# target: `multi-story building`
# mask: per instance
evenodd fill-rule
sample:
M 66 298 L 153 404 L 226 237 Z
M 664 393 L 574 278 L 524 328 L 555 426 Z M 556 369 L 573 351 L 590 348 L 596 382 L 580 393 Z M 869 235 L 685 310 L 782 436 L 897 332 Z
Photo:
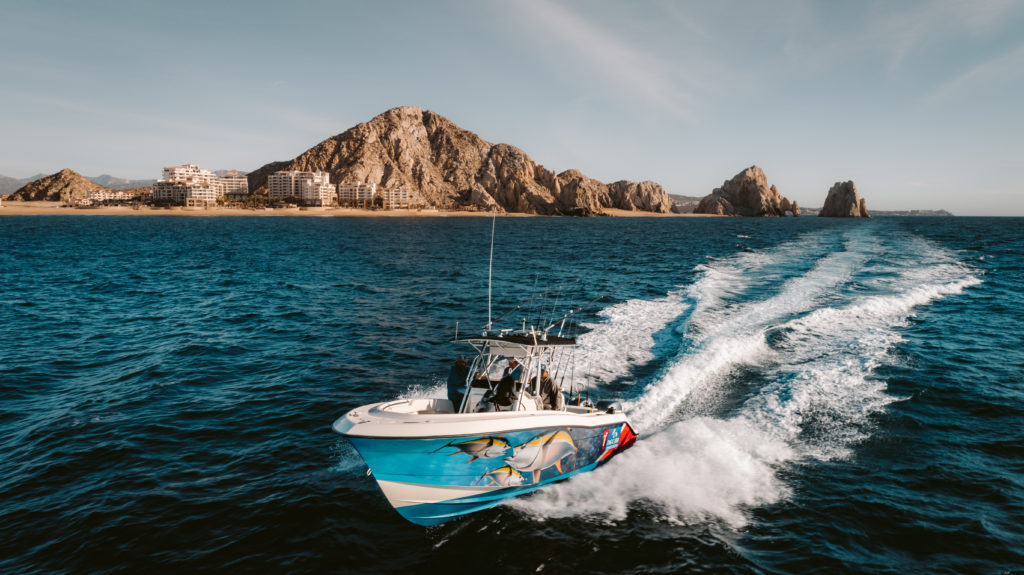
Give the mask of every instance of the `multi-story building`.
M 184 204 L 189 199 L 199 200 L 213 205 L 219 196 L 217 186 L 210 184 L 204 184 L 193 181 L 174 181 L 158 180 L 153 187 L 153 198 L 155 202 L 163 202 L 175 204 Z
M 376 195 L 376 184 L 370 183 L 354 183 L 350 184 L 342 183 L 338 185 L 338 197 L 340 205 L 354 207 L 368 207 L 372 206 Z
M 329 206 L 336 200 L 336 190 L 335 185 L 325 182 L 317 182 L 308 179 L 301 182 L 299 199 L 304 205 L 313 206 Z
M 248 196 L 248 179 L 246 175 L 239 173 L 234 169 L 230 172 L 220 175 L 217 179 L 220 184 L 223 195 L 229 199 L 238 201 L 243 200 Z
M 164 167 L 162 180 L 171 181 L 195 181 L 199 183 L 212 184 L 217 178 L 216 174 L 209 170 L 203 169 L 196 165 L 192 164 L 186 164 L 181 166 Z
M 280 171 L 268 176 L 268 197 L 276 199 L 295 198 L 305 205 L 324 206 L 330 205 L 336 196 L 335 186 L 329 182 L 329 173 L 323 172 Z
M 153 198 L 155 202 L 179 204 L 202 205 L 214 204 L 228 192 L 232 193 L 235 198 L 244 199 L 248 192 L 247 177 L 234 170 L 220 178 L 212 171 L 203 169 L 193 163 L 180 166 L 163 167 L 163 177 L 153 184 Z
M 92 204 L 118 204 L 133 201 L 138 199 L 139 195 L 133 192 L 122 190 L 117 190 L 98 189 L 88 191 L 85 198 Z
M 384 209 L 408 209 L 410 206 L 410 200 L 411 196 L 409 191 L 405 189 L 382 189 L 377 193 L 381 199 L 381 204 Z

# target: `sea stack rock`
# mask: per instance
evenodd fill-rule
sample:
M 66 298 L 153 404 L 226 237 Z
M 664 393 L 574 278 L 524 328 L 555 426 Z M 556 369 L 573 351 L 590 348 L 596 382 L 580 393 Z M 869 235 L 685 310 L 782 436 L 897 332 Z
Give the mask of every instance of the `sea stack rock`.
M 672 200 L 660 185 L 652 181 L 634 182 L 622 180 L 612 183 L 608 187 L 612 202 L 612 207 L 625 210 L 638 211 L 647 211 L 659 213 L 670 213 L 673 205 Z
M 836 182 L 828 192 L 824 205 L 819 213 L 819 217 L 870 217 L 866 207 L 865 199 L 859 197 L 858 191 L 853 181 L 846 182 Z
M 757 216 L 783 216 L 787 211 L 797 215 L 800 209 L 780 194 L 774 185 L 769 187 L 764 172 L 755 165 L 739 173 L 700 201 L 694 213 L 756 217 Z

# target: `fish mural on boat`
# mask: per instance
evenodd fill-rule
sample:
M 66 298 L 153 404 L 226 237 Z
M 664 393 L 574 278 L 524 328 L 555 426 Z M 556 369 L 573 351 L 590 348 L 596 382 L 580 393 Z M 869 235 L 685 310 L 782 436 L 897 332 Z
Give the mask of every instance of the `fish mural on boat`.
M 465 441 L 448 443 L 435 451 L 449 447 L 453 447 L 458 450 L 449 454 L 451 456 L 463 453 L 470 456 L 467 464 L 471 463 L 479 458 L 484 459 L 496 458 L 505 456 L 512 446 L 507 440 L 500 436 L 493 437 L 484 437 Z
M 508 465 L 506 465 L 488 472 L 482 476 L 480 482 L 485 485 L 497 485 L 502 487 L 517 486 L 523 485 L 525 481 L 524 476 L 517 470 Z
M 554 466 L 559 474 L 563 473 L 562 462 L 565 458 L 576 454 L 577 448 L 571 435 L 564 431 L 553 431 L 537 437 L 528 442 L 514 448 L 512 456 L 504 458 L 507 464 L 520 472 L 532 472 L 534 484 L 539 482 L 541 471 Z

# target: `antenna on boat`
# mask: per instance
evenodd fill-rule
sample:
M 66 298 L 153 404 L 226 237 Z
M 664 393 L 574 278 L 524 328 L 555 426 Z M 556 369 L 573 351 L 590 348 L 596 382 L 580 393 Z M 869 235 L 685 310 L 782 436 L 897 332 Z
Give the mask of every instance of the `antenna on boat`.
M 488 279 L 488 316 L 487 331 L 490 332 L 492 325 L 492 281 L 493 259 L 494 237 L 495 233 L 496 211 L 492 209 L 492 229 L 489 264 Z

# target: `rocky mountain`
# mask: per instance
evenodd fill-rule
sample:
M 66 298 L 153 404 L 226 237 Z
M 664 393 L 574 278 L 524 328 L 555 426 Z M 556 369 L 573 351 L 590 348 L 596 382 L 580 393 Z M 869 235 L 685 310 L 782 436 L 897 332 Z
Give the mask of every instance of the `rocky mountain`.
M 83 196 L 90 190 L 105 188 L 69 169 L 64 169 L 57 173 L 37 179 L 25 185 L 9 196 L 9 200 L 32 201 L 62 201 L 69 198 Z
M 326 171 L 335 183 L 368 182 L 386 188 L 404 188 L 412 191 L 423 205 L 447 208 L 465 207 L 525 213 L 591 215 L 608 208 L 668 213 L 673 203 L 661 186 L 653 182 L 618 182 L 607 184 L 589 178 L 576 170 L 568 170 L 558 174 L 536 163 L 523 150 L 507 144 L 492 144 L 435 113 L 415 107 L 400 107 L 388 111 L 318 144 L 292 160 L 270 163 L 249 174 L 249 189 L 255 193 L 266 193 L 268 175 L 281 170 Z
M 135 189 L 153 186 L 154 180 L 132 180 L 118 177 L 107 174 L 94 177 L 85 177 L 101 187 L 116 190 L 122 190 Z M 47 176 L 46 174 L 37 174 L 27 178 L 16 178 L 0 175 L 0 196 L 8 194 L 12 194 L 29 183 L 36 181 Z
M 693 213 L 746 216 L 782 216 L 789 211 L 795 216 L 800 216 L 800 209 L 796 202 L 791 202 L 780 194 L 774 185 L 768 187 L 766 177 L 762 170 L 755 165 L 741 172 L 703 198 L 695 209 Z
M 846 182 L 836 182 L 828 192 L 824 205 L 818 215 L 822 217 L 870 217 L 866 207 L 865 199 L 859 197 L 858 191 L 853 181 Z

